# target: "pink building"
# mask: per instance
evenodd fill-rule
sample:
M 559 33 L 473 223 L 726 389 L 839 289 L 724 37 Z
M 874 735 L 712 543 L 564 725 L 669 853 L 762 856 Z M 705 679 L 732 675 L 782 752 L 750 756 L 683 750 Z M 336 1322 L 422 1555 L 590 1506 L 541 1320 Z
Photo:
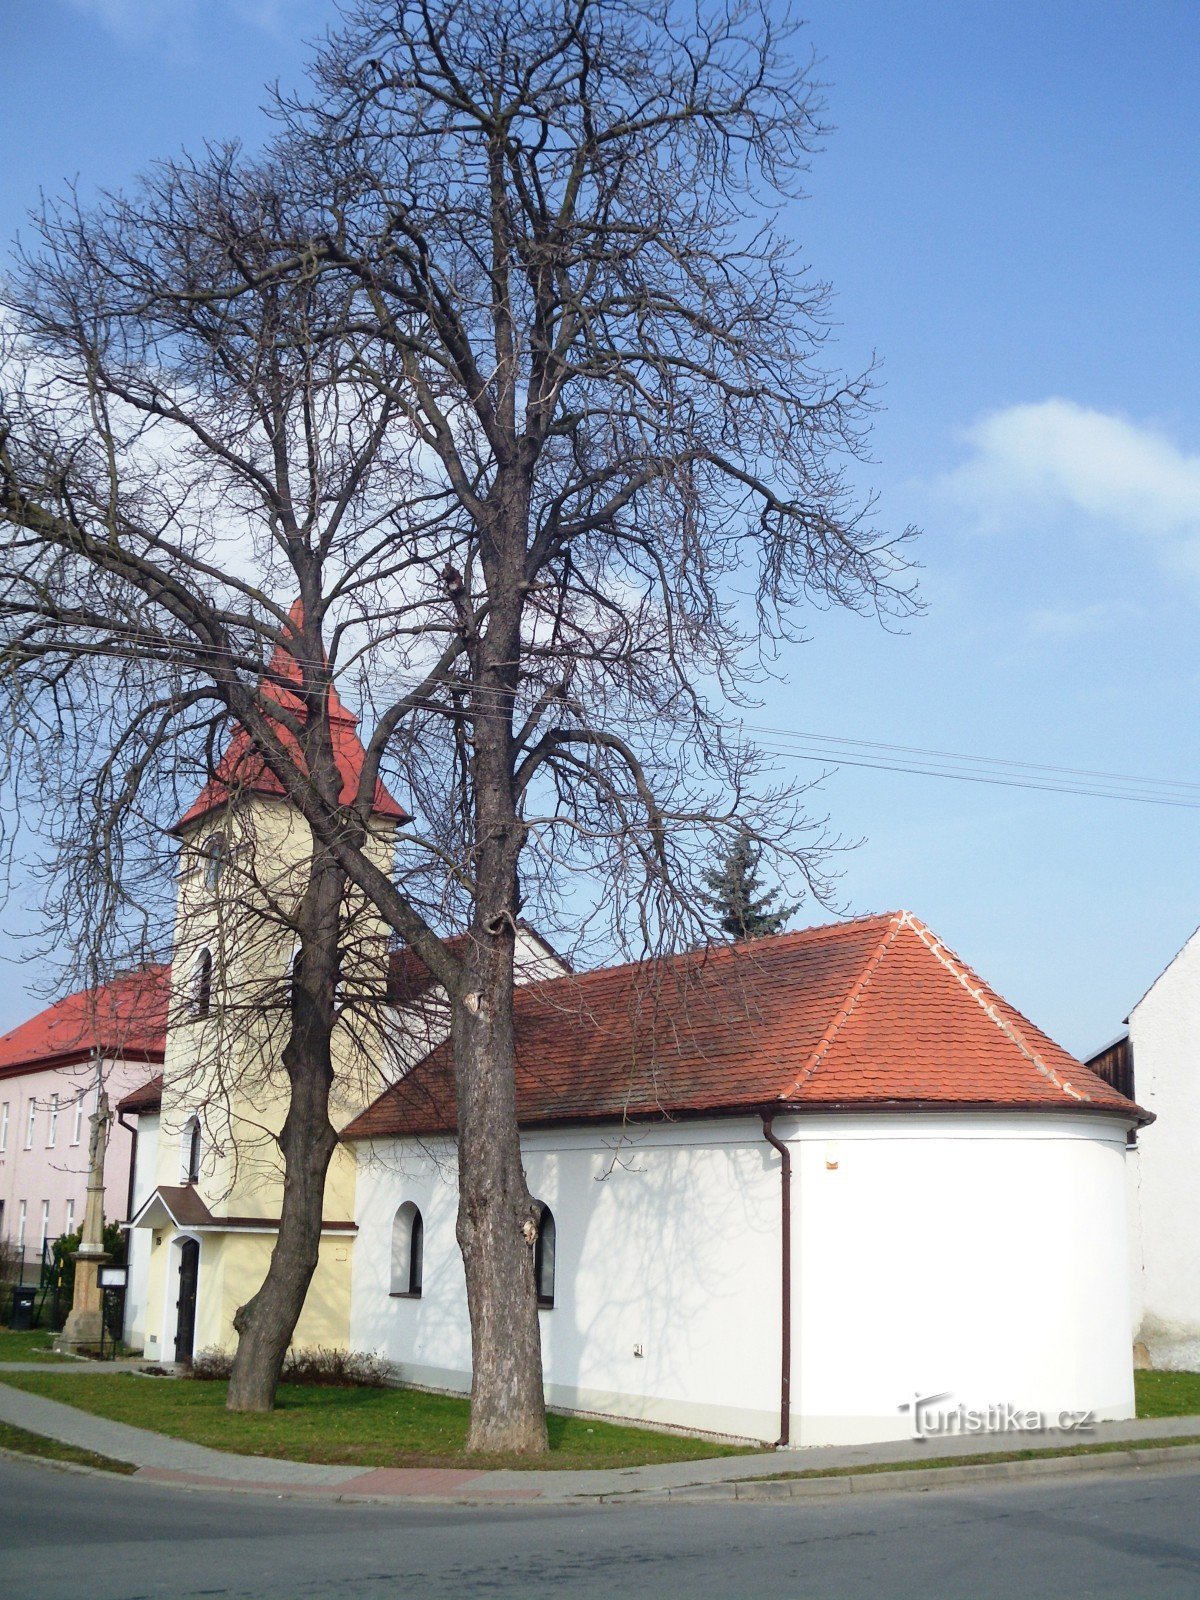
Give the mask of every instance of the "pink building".
M 29 1278 L 46 1242 L 80 1226 L 84 1213 L 90 1129 L 100 1079 L 105 1083 L 111 1108 L 160 1069 L 163 1057 L 169 987 L 169 967 L 152 967 L 121 977 L 104 986 L 70 995 L 0 1038 L 0 1238 L 25 1253 Z M 105 1220 L 123 1220 L 127 1216 L 136 1129 L 122 1118 L 111 1125 L 105 1172 Z

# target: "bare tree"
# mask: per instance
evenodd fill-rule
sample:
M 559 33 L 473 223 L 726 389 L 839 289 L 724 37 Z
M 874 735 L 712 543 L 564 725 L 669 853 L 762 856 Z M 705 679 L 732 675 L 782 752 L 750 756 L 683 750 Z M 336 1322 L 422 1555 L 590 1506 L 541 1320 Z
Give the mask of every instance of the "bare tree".
M 249 172 L 232 151 L 161 169 L 141 195 L 98 218 L 59 218 L 8 304 L 23 337 L 84 373 L 90 411 L 134 404 L 143 381 L 186 413 L 194 386 L 226 395 L 223 349 L 244 337 L 245 307 L 297 295 L 313 307 L 308 335 L 379 423 L 394 482 L 347 577 L 287 555 L 306 605 L 300 658 L 309 721 L 319 727 L 328 663 L 371 715 L 359 791 L 348 806 L 289 757 L 245 675 L 261 671 L 263 629 L 279 638 L 278 566 L 266 584 L 234 581 L 226 563 L 178 561 L 179 505 L 147 517 L 118 469 L 93 467 L 90 500 L 76 489 L 77 456 L 40 441 L 30 408 L 8 406 L 0 510 L 45 551 L 138 597 L 139 629 L 110 644 L 143 660 L 161 651 L 241 724 L 332 859 L 425 963 L 449 996 L 458 1112 L 460 1221 L 473 1340 L 472 1449 L 535 1451 L 546 1447 L 531 1244 L 536 1219 L 521 1164 L 514 1089 L 513 956 L 518 915 L 636 954 L 653 954 L 710 935 L 703 874 L 747 827 L 795 884 L 821 895 L 821 835 L 795 790 L 765 781 L 762 757 L 740 737 L 736 712 L 806 600 L 870 609 L 907 606 L 901 543 L 876 532 L 842 476 L 867 421 L 869 377 L 845 380 L 823 364 L 827 297 L 771 222 L 776 203 L 796 192 L 819 134 L 819 105 L 792 32 L 755 5 L 696 9 L 639 0 L 521 0 L 470 7 L 396 0 L 354 8 L 318 58 L 310 96 L 284 106 L 270 167 Z M 365 847 L 370 791 L 383 773 L 417 814 L 393 880 Z M 55 641 L 95 626 L 95 617 L 50 613 L 38 604 Z M 226 471 L 222 420 L 200 443 L 208 470 Z M 280 544 L 274 467 L 260 525 L 273 550 Z M 28 632 L 28 600 L 0 609 Z M 267 207 L 254 198 L 264 186 L 289 203 Z

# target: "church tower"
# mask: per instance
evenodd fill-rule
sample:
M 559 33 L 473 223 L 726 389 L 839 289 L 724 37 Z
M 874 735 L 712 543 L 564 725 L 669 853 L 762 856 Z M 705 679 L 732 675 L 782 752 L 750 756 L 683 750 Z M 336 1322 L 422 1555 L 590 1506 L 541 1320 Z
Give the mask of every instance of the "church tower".
M 290 982 L 297 941 L 292 916 L 306 882 L 314 844 L 307 825 L 242 729 L 236 729 L 209 782 L 172 829 L 179 841 L 170 1016 L 166 1042 L 155 1190 L 134 1217 L 133 1249 L 150 1248 L 146 1352 L 163 1360 L 187 1360 L 200 1349 L 234 1347 L 233 1312 L 255 1292 L 266 1272 L 282 1205 L 283 1169 L 276 1138 L 287 1111 L 289 1086 L 280 1061 L 290 1028 Z M 338 1129 L 364 1108 L 390 1078 L 390 1030 L 386 1005 L 389 929 L 374 907 L 353 889 L 347 895 L 340 948 L 338 1015 L 333 1034 L 334 1084 L 329 1112 Z M 320 1260 L 296 1334 L 298 1345 L 345 1345 L 348 1336 L 355 1169 L 349 1149 L 337 1147 L 327 1176 Z M 329 720 L 343 804 L 357 796 L 365 755 L 354 717 L 330 688 Z M 381 871 L 392 872 L 397 830 L 410 818 L 380 782 L 376 784 L 370 823 L 371 850 Z M 282 645 L 275 652 L 261 693 L 302 722 L 304 703 L 285 685 L 300 682 L 299 665 Z M 304 762 L 296 736 L 280 721 L 280 738 Z M 297 602 L 289 620 L 298 629 L 303 615 Z

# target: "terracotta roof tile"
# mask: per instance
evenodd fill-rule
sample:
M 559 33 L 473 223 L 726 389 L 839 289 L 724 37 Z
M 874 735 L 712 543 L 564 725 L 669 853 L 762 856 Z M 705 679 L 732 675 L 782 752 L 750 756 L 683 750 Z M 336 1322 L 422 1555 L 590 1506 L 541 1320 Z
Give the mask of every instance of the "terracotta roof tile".
M 132 1114 L 151 1114 L 159 1111 L 161 1107 L 163 1088 L 163 1075 L 159 1074 L 124 1097 L 117 1105 L 118 1112 Z
M 636 963 L 522 986 L 516 998 L 518 1116 L 525 1124 L 725 1111 L 753 1106 L 905 1103 L 1110 1109 L 1135 1117 L 1138 1110 L 1005 1003 L 910 914 L 899 912 L 713 949 L 649 965 Z M 349 1125 L 343 1138 L 450 1131 L 455 1122 L 453 1078 L 448 1046 L 443 1045 Z
M 120 977 L 103 986 L 78 992 L 52 1005 L 28 1021 L 0 1037 L 0 1076 L 9 1076 L 59 1063 L 84 1060 L 97 1048 L 106 1056 L 153 1061 L 162 1060 L 167 1022 L 170 968 L 156 965 Z
M 273 798 L 284 798 L 285 788 L 254 747 L 245 729 L 237 728 L 210 781 L 173 828 L 178 833 L 228 802 L 232 794 L 248 792 Z M 329 723 L 335 761 L 342 780 L 338 803 L 348 806 L 356 797 L 366 754 L 357 733 L 357 719 L 344 706 L 332 685 L 329 697 Z M 281 644 L 275 650 L 268 669 L 272 679 L 301 686 L 301 674 L 298 662 Z M 302 721 L 307 711 L 299 696 L 275 681 L 265 681 L 260 693 Z M 381 781 L 376 781 L 372 808 L 374 816 L 398 822 L 411 820 L 402 806 L 393 798 Z M 276 732 L 301 771 L 305 761 L 294 732 L 280 724 Z M 291 608 L 290 619 L 295 628 L 302 624 L 303 610 L 299 600 Z

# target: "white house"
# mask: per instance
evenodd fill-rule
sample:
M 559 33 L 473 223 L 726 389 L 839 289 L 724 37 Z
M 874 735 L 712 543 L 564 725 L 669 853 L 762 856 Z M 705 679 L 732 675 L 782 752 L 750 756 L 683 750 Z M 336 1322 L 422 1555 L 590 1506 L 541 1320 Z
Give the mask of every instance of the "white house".
M 768 938 L 648 966 L 625 966 L 531 983 L 517 995 L 518 1104 L 528 1183 L 545 1208 L 536 1254 L 547 1400 L 560 1407 L 796 1445 L 873 1441 L 910 1435 L 916 1406 L 926 1429 L 1001 1425 L 1015 1413 L 1048 1424 L 1133 1416 L 1129 1272 L 1126 1254 L 1126 1138 L 1144 1114 L 1012 1009 L 913 916 L 903 912 Z M 350 1344 L 385 1354 L 412 1382 L 459 1391 L 469 1388 L 470 1340 L 462 1266 L 457 1247 L 453 1075 L 444 1044 L 347 1126 L 341 1137 L 358 1149 Z
M 1153 1134 L 1138 1143 L 1129 1154 L 1129 1189 L 1132 1310 L 1136 1354 L 1141 1365 L 1178 1370 L 1200 1370 L 1200 1258 L 1196 1241 L 1200 1230 L 1200 1062 L 1200 932 L 1199 928 L 1131 1010 L 1126 1033 L 1092 1059 L 1095 1070 L 1132 1097 L 1135 1089 L 1138 1101 L 1158 1118 Z

